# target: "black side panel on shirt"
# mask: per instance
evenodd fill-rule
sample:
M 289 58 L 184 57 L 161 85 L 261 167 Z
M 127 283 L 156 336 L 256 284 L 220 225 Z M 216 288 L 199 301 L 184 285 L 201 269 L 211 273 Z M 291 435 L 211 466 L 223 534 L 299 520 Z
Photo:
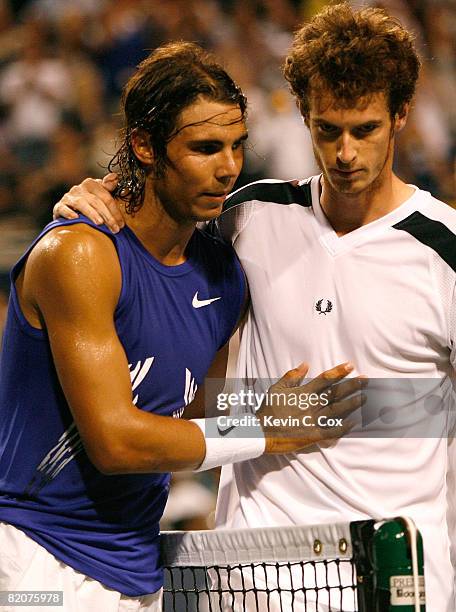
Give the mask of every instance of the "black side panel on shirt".
M 421 213 L 416 211 L 403 220 L 393 226 L 396 229 L 406 231 L 418 240 L 432 249 L 456 272 L 456 234 L 452 233 L 441 221 L 432 220 Z
M 224 207 L 224 211 L 229 209 L 244 202 L 256 200 L 257 201 L 281 204 L 299 204 L 306 207 L 311 206 L 311 189 L 310 182 L 299 185 L 289 182 L 270 183 L 262 182 L 254 182 L 242 188 L 232 195 L 227 198 Z

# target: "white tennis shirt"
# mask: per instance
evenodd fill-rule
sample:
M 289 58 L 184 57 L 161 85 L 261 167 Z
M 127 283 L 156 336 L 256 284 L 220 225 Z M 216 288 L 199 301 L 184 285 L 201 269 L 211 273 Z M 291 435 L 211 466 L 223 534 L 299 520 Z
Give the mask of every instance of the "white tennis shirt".
M 325 523 L 408 515 L 415 520 L 424 537 L 428 612 L 455 612 L 447 505 L 448 419 L 447 403 L 456 359 L 456 234 L 456 211 L 419 189 L 398 208 L 379 219 L 338 238 L 319 205 L 319 176 L 301 182 L 261 181 L 237 190 L 227 201 L 227 209 L 218 222 L 218 231 L 234 244 L 247 276 L 252 303 L 241 337 L 237 376 L 241 378 L 276 378 L 306 360 L 310 365 L 309 377 L 343 362 L 353 361 L 357 373 L 374 378 L 367 392 L 377 399 L 359 421 L 370 426 L 334 443 L 316 446 L 298 454 L 265 456 L 223 468 L 217 512 L 217 526 L 230 528 Z

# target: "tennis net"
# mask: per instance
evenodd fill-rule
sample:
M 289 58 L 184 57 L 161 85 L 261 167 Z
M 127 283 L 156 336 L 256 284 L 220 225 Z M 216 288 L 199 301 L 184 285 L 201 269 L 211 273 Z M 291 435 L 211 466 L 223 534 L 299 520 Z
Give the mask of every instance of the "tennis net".
M 421 538 L 410 520 L 398 518 L 387 521 L 361 521 L 344 524 L 189 532 L 165 532 L 162 536 L 162 557 L 165 568 L 164 612 L 351 612 L 381 612 L 390 610 L 390 605 L 399 605 L 401 612 L 424 612 L 424 586 Z

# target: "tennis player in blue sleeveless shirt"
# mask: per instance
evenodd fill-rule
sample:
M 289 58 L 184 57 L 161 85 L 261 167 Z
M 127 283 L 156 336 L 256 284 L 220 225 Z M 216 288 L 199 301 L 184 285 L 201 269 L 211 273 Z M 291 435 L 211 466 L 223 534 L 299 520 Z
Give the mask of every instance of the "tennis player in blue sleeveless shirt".
M 45 228 L 11 272 L 12 291 L 3 345 L 0 383 L 0 521 L 19 529 L 57 559 L 112 589 L 133 598 L 157 591 L 163 585 L 159 558 L 159 524 L 169 491 L 169 468 L 195 467 L 204 459 L 204 438 L 192 422 L 167 419 L 154 434 L 162 437 L 165 425 L 171 431 L 170 446 L 177 459 L 176 465 L 166 465 L 166 457 L 137 458 L 150 440 L 141 438 L 145 426 L 154 427 L 156 421 L 142 421 L 130 426 L 130 434 L 118 431 L 119 460 L 111 457 L 115 452 L 104 439 L 103 430 L 128 430 L 127 420 L 135 412 L 181 418 L 185 406 L 193 400 L 216 354 L 226 344 L 238 321 L 245 297 L 245 277 L 231 248 L 195 230 L 195 222 L 219 214 L 225 196 L 231 189 L 242 165 L 242 140 L 247 136 L 244 122 L 245 98 L 222 69 L 193 44 L 179 44 L 158 50 L 145 61 L 125 89 L 126 145 L 117 154 L 124 168 L 126 163 L 137 182 L 124 185 L 132 220 L 117 236 L 85 219 L 55 221 Z M 122 365 L 128 364 L 128 408 L 122 407 L 123 398 L 107 392 L 110 385 L 115 390 L 117 369 L 109 371 L 110 362 L 122 351 Z M 93 338 L 85 331 L 84 309 L 92 308 L 97 326 L 108 330 Z M 173 442 L 184 437 L 191 449 L 191 435 L 197 436 L 189 463 L 188 451 L 179 460 L 179 448 Z M 102 257 L 112 269 L 89 276 Z M 128 448 L 131 435 L 137 439 L 137 449 Z M 111 308 L 112 319 L 105 325 L 103 318 Z M 187 75 L 177 86 L 172 76 Z M 49 265 L 49 257 L 62 262 Z M 171 171 L 162 171 L 169 161 Z M 174 149 L 166 144 L 172 137 Z
M 215 441 L 204 435 L 204 419 L 180 419 L 187 404 L 201 412 L 203 400 L 200 390 L 206 375 L 223 376 L 226 359 L 226 345 L 240 317 L 247 294 L 243 273 L 232 248 L 195 229 L 195 223 L 216 218 L 240 171 L 243 159 L 245 99 L 227 73 L 195 44 L 175 43 L 155 50 L 127 83 L 123 98 L 126 127 L 123 142 L 112 163 L 121 176 L 117 194 L 124 204 L 128 225 L 116 235 L 84 218 L 56 221 L 47 226 L 16 265 L 11 273 L 11 296 L 3 343 L 0 379 L 0 590 L 27 589 L 64 590 L 64 610 L 124 610 L 157 610 L 163 580 L 159 557 L 159 522 L 167 499 L 170 470 L 205 469 L 229 462 L 254 458 L 265 452 L 289 452 L 316 442 L 316 437 L 275 438 L 272 434 L 246 441 L 230 440 L 230 435 Z M 305 364 L 286 374 L 288 387 L 306 373 Z M 344 363 L 329 374 L 341 381 L 352 369 Z M 346 396 L 357 387 L 347 383 Z
M 162 582 L 158 556 L 158 522 L 162 515 L 168 494 L 169 473 L 106 475 L 97 470 L 88 458 L 59 383 L 45 330 L 32 327 L 23 314 L 13 285 L 4 343 L 1 385 L 2 425 L 2 434 L 0 519 L 17 526 L 58 558 L 78 570 L 125 594 L 135 595 L 157 591 Z M 152 256 L 129 228 L 125 228 L 113 237 L 122 272 L 122 287 L 115 313 L 115 327 L 128 359 L 135 405 L 143 410 L 166 416 L 179 417 L 201 383 L 216 353 L 228 340 L 239 316 L 243 297 L 242 273 L 230 249 L 196 231 L 189 244 L 187 261 L 177 266 L 165 266 Z M 29 250 L 12 271 L 14 281 L 23 267 Z M 51 223 L 37 240 L 45 233 L 75 221 Z M 195 294 L 202 307 L 195 308 Z M 106 376 L 102 369 L 97 376 Z M 204 305 L 211 298 L 215 302 Z

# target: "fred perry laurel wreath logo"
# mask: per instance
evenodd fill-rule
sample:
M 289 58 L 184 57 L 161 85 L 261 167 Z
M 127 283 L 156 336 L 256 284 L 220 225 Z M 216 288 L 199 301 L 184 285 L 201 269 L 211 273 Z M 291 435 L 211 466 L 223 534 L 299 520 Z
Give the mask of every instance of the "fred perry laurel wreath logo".
M 323 314 L 325 315 L 331 312 L 333 308 L 333 305 L 331 301 L 327 299 L 321 299 L 316 302 L 315 308 L 316 310 L 319 314 Z

